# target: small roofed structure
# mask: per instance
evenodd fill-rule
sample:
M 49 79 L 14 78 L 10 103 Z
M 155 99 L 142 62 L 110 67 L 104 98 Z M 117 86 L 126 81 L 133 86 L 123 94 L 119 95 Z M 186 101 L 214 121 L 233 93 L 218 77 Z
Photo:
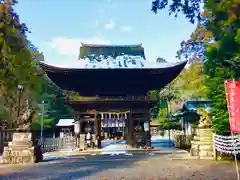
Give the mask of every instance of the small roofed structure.
M 74 125 L 74 121 L 76 120 L 73 119 L 60 119 L 58 123 L 55 125 L 60 127 L 63 126 L 73 126 Z
M 56 124 L 57 128 L 56 130 L 58 130 L 55 133 L 56 135 L 61 137 L 62 138 L 66 136 L 72 136 L 74 133 L 74 119 L 60 119 L 58 123 Z
M 190 134 L 192 133 L 192 124 L 194 125 L 198 124 L 198 123 L 200 119 L 200 114 L 198 113 L 198 109 L 203 109 L 206 111 L 210 111 L 211 105 L 212 105 L 212 101 L 210 100 L 188 100 L 184 102 L 181 109 L 177 112 L 173 114 L 173 117 L 177 118 L 175 119 L 180 119 L 181 122 L 183 127 L 184 132 Z

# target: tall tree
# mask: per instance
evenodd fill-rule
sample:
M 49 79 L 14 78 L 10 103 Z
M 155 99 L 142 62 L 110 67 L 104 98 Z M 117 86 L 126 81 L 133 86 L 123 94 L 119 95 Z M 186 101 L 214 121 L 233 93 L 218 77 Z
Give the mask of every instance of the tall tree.
M 13 0 L 5 0 L 0 2 L 0 75 L 0 120 L 7 120 L 11 128 L 25 129 L 29 129 L 32 120 L 39 121 L 39 115 L 40 110 L 39 105 L 43 100 L 47 105 L 46 113 L 45 115 L 46 119 L 51 119 L 54 121 L 62 115 L 68 113 L 68 109 L 64 103 L 64 96 L 63 91 L 50 81 L 43 71 L 38 66 L 38 62 L 44 60 L 43 54 L 39 52 L 37 48 L 32 43 L 27 40 L 27 36 L 28 30 L 25 24 L 20 22 L 19 16 L 14 12 L 14 6 L 17 2 Z M 17 88 L 21 86 L 21 90 Z M 53 116 L 56 118 L 51 118 Z
M 182 12 L 192 22 L 197 19 L 199 20 L 199 28 L 197 28 L 196 32 L 202 32 L 198 36 L 194 36 L 195 40 L 185 44 L 186 46 L 185 52 L 195 53 L 193 51 L 195 50 L 191 44 L 195 44 L 200 42 L 198 47 L 205 52 L 204 59 L 204 70 L 206 74 L 205 82 L 207 95 L 213 102 L 212 108 L 213 120 L 213 129 L 217 132 L 229 132 L 229 128 L 227 106 L 224 88 L 224 81 L 230 79 L 237 79 L 239 76 L 239 66 L 240 60 L 239 56 L 240 42 L 240 32 L 239 28 L 240 24 L 240 16 L 239 1 L 229 1 L 225 0 L 217 1 L 210 0 L 204 1 L 203 12 L 201 16 L 200 11 L 200 1 L 193 0 L 189 1 L 185 0 L 186 1 L 173 1 L 169 7 L 171 12 L 174 13 Z M 153 4 L 153 11 L 156 12 L 160 9 L 166 8 L 168 4 L 168 0 L 156 0 Z M 201 38 L 199 42 L 195 39 Z
M 33 59 L 33 57 L 29 47 L 30 43 L 27 41 L 26 37 L 27 29 L 25 24 L 21 24 L 18 15 L 14 11 L 13 7 L 16 3 L 16 1 L 6 0 L 0 3 L 0 61 L 0 66 L 2 67 L 0 71 L 0 90 L 1 100 L 8 112 L 8 118 L 13 124 L 13 122 L 18 124 L 23 123 L 24 120 L 31 118 L 32 112 L 27 111 L 29 104 L 26 98 L 31 92 L 31 90 L 38 88 L 40 84 L 39 85 L 38 75 L 36 69 L 36 63 Z M 19 96 L 17 95 L 19 94 L 18 85 L 24 88 L 24 92 L 22 95 L 23 100 L 23 104 L 17 104 Z M 24 104 L 24 107 L 21 109 L 25 109 L 25 113 L 18 114 L 18 108 Z M 24 114 L 25 118 L 22 118 Z

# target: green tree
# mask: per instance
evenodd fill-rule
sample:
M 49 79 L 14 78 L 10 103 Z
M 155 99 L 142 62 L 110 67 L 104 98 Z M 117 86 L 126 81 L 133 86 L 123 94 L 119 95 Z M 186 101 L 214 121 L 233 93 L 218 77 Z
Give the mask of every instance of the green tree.
M 4 106 L 4 108 L 8 113 L 8 119 L 10 124 L 23 124 L 25 120 L 29 120 L 34 112 L 28 111 L 31 100 L 30 98 L 25 99 L 31 94 L 32 90 L 37 89 L 40 85 L 37 68 L 36 67 L 36 60 L 37 56 L 33 57 L 33 51 L 30 50 L 31 44 L 26 38 L 27 29 L 25 25 L 20 23 L 18 15 L 14 11 L 13 6 L 15 5 L 16 1 L 5 0 L 0 2 L 0 66 L 2 67 L 0 70 L 0 96 L 1 102 Z M 18 87 L 19 84 L 23 85 L 24 89 L 22 96 L 22 102 L 20 105 L 25 112 L 21 112 L 21 116 L 18 116 L 18 97 L 19 92 Z M 24 118 L 22 118 L 24 114 Z
M 204 58 L 204 71 L 206 75 L 204 80 L 206 87 L 206 96 L 213 101 L 212 109 L 213 121 L 213 130 L 219 133 L 229 132 L 229 127 L 227 107 L 224 86 L 224 81 L 230 79 L 237 79 L 239 76 L 239 56 L 240 32 L 239 28 L 240 24 L 239 16 L 240 14 L 239 3 L 236 1 L 230 1 L 224 0 L 218 1 L 208 0 L 204 2 L 203 13 L 200 13 L 200 1 L 185 1 L 187 0 L 181 2 L 175 1 L 169 6 L 172 13 L 182 12 L 192 22 L 197 19 L 199 20 L 199 26 L 196 31 L 199 33 L 194 34 L 192 40 L 196 40 L 185 44 L 186 49 L 184 51 L 191 54 L 193 52 L 191 48 L 198 43 L 198 53 L 202 50 L 202 52 L 206 52 Z M 168 4 L 166 0 L 156 0 L 153 4 L 153 9 L 156 13 L 157 10 L 166 8 Z
M 37 48 L 32 43 L 27 40 L 27 36 L 28 30 L 25 24 L 20 22 L 19 17 L 15 12 L 13 7 L 17 2 L 14 0 L 2 0 L 0 3 L 0 67 L 0 120 L 7 120 L 11 128 L 24 129 L 30 129 L 32 120 L 36 124 L 39 120 L 39 112 L 41 112 L 39 105 L 44 100 L 47 106 L 45 117 L 46 121 L 53 121 L 49 124 L 54 124 L 59 117 L 69 112 L 69 108 L 64 103 L 64 92 L 58 88 L 55 84 L 52 83 L 38 65 L 39 62 L 44 60 L 43 54 L 39 52 Z M 17 85 L 22 85 L 24 89 L 20 92 Z M 18 104 L 20 95 L 21 94 L 20 103 Z M 40 127 L 34 125 L 32 127 Z

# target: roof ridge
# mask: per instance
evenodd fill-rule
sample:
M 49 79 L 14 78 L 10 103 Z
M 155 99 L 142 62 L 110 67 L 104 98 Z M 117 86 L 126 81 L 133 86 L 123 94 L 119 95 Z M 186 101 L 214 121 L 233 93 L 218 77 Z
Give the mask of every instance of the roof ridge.
M 89 44 L 81 42 L 81 46 L 83 46 L 87 47 L 85 46 L 90 47 L 88 46 L 93 47 L 142 47 L 142 43 L 136 44 L 131 44 L 127 45 L 129 44 L 124 45 L 118 44 Z

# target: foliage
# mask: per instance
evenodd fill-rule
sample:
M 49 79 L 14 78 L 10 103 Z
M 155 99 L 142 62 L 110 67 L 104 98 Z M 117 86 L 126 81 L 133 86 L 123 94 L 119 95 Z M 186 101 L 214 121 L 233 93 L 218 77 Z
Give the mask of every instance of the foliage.
M 13 0 L 0 1 L 0 73 L 0 120 L 7 120 L 10 128 L 17 128 L 25 126 L 29 128 L 32 121 L 36 124 L 39 118 L 38 115 L 41 110 L 39 107 L 40 101 L 46 101 L 47 105 L 45 116 L 47 120 L 51 119 L 54 123 L 54 120 L 63 114 L 67 114 L 69 109 L 64 105 L 64 94 L 57 86 L 50 82 L 50 81 L 44 73 L 38 66 L 38 62 L 44 60 L 43 54 L 39 52 L 37 48 L 32 43 L 27 40 L 27 33 L 29 32 L 25 24 L 20 22 L 19 16 L 14 11 L 13 7 L 17 2 Z M 18 89 L 18 85 L 22 85 L 23 89 L 22 90 Z M 56 112 L 53 116 L 52 112 Z M 52 118 L 52 116 L 56 117 Z
M 207 30 L 205 26 L 205 23 L 201 23 L 199 22 L 195 31 L 191 34 L 190 39 L 181 42 L 181 48 L 177 53 L 177 58 L 181 59 L 182 58 L 187 59 L 190 63 L 195 61 L 204 62 L 205 58 L 205 51 L 206 53 L 205 46 L 214 39 L 212 33 Z
M 206 97 L 205 95 L 206 87 L 204 83 L 205 77 L 203 65 L 200 60 L 193 62 L 189 64 L 189 67 L 184 69 L 176 79 L 175 79 L 169 84 L 159 91 L 154 91 L 153 90 L 152 95 L 156 95 L 158 92 L 161 98 L 162 99 L 166 99 L 169 101 L 183 101 L 191 99 L 205 99 Z
M 40 130 L 41 128 L 41 116 L 39 116 L 39 117 L 33 120 L 31 124 L 31 130 L 35 132 Z M 45 115 L 43 122 L 43 125 L 44 129 L 50 129 L 54 127 L 54 122 L 53 118 L 50 118 Z
M 25 118 L 18 117 L 17 108 L 18 110 L 18 98 L 19 94 L 18 85 L 20 84 L 24 86 L 24 92 L 22 95 L 23 100 L 21 106 L 25 109 L 29 108 L 29 103 L 32 103 L 30 98 L 26 102 L 26 97 L 30 96 L 32 90 L 39 88 L 40 84 L 38 76 L 38 72 L 36 66 L 36 62 L 37 58 L 34 53 L 34 49 L 29 49 L 32 48 L 31 43 L 27 41 L 26 36 L 27 29 L 25 25 L 20 23 L 18 15 L 13 11 L 13 6 L 17 1 L 10 1 L 5 0 L 0 3 L 0 61 L 0 66 L 2 67 L 0 70 L 0 98 L 1 102 L 4 106 L 5 111 L 8 115 L 9 122 L 16 124 L 20 124 L 31 117 L 31 112 L 29 117 Z M 23 111 L 20 115 L 24 115 Z
M 227 105 L 225 94 L 224 81 L 230 79 L 236 79 L 238 75 L 239 69 L 239 48 L 240 48 L 238 40 L 239 36 L 238 33 L 240 25 L 239 22 L 239 6 L 237 2 L 223 0 L 219 3 L 212 1 L 206 2 L 204 7 L 207 19 L 206 27 L 208 31 L 212 33 L 215 41 L 209 43 L 206 47 L 206 55 L 207 61 L 204 65 L 206 74 L 207 72 L 206 84 L 208 88 L 207 91 L 207 95 L 211 98 L 213 102 L 212 109 L 213 116 L 215 117 L 213 120 L 213 127 L 214 131 L 223 133 L 229 131 L 229 127 Z
M 171 116 L 169 112 L 168 107 L 166 108 L 162 108 L 159 110 L 158 117 L 158 121 L 162 129 L 180 129 L 181 127 L 181 126 L 178 119 L 176 119 L 172 117 Z
M 203 65 L 199 59 L 198 61 L 194 61 L 189 64 L 189 67 L 184 69 L 176 79 L 175 79 L 169 84 L 162 89 L 161 90 L 157 90 L 151 91 L 149 95 L 152 96 L 159 96 L 161 100 L 151 109 L 152 115 L 156 115 L 162 111 L 162 108 L 168 107 L 167 105 L 169 102 L 170 108 L 170 114 L 179 109 L 180 103 L 190 99 L 195 99 L 202 100 L 207 98 L 206 95 L 205 90 L 206 92 L 206 87 L 204 83 L 205 77 L 203 66 Z M 166 105 L 163 107 L 163 105 L 164 104 Z
M 169 13 L 170 15 L 173 14 L 177 17 L 178 13 L 183 13 L 188 20 L 193 23 L 201 18 L 200 13 L 201 9 L 201 5 L 202 1 L 200 0 L 181 0 L 183 1 L 176 0 L 172 0 L 170 6 L 169 4 L 169 0 L 153 0 L 152 5 L 152 10 L 155 14 L 156 13 L 160 10 L 162 10 L 168 7 Z
M 239 28 L 240 24 L 240 10 L 238 1 L 233 1 L 223 0 L 219 1 L 211 0 L 204 1 L 203 11 L 200 15 L 200 1 L 196 0 L 186 0 L 182 1 L 173 1 L 170 7 L 170 12 L 175 13 L 182 12 L 192 22 L 197 19 L 200 20 L 197 29 L 192 35 L 189 41 L 182 43 L 182 50 L 178 55 L 185 55 L 189 57 L 201 57 L 204 61 L 204 71 L 206 75 L 204 82 L 206 86 L 205 91 L 208 99 L 213 100 L 212 109 L 212 113 L 215 118 L 213 120 L 213 128 L 215 132 L 224 133 L 229 131 L 228 113 L 224 85 L 224 81 L 230 79 L 238 79 L 239 75 L 239 65 L 240 60 L 239 56 L 240 44 L 240 32 Z M 153 2 L 153 10 L 155 13 L 159 9 L 164 9 L 168 5 L 167 0 L 157 0 Z

